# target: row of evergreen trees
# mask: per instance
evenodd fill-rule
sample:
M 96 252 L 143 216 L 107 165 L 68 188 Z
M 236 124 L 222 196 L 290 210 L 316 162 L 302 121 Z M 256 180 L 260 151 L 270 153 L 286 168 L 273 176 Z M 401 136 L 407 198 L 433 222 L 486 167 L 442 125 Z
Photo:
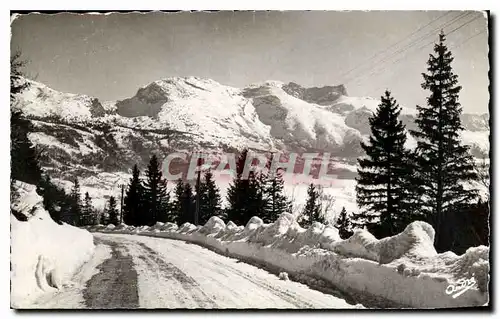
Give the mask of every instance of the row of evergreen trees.
M 219 190 L 214 182 L 212 173 L 209 171 L 204 172 L 204 178 L 196 188 L 194 192 L 190 183 L 184 183 L 180 178 L 177 182 L 174 192 L 174 197 L 171 202 L 170 194 L 167 190 L 167 181 L 162 177 L 161 165 L 156 155 L 153 155 L 145 172 L 145 177 L 143 181 L 140 176 L 140 171 L 137 165 L 133 166 L 132 177 L 128 186 L 124 200 L 123 218 L 123 222 L 128 225 L 140 226 L 141 225 L 152 225 L 158 222 L 172 222 L 180 224 L 186 222 L 194 223 L 196 206 L 196 201 L 199 200 L 199 217 L 198 222 L 203 224 L 212 216 L 220 215 L 221 211 L 221 201 Z
M 460 118 L 462 111 L 458 98 L 461 88 L 458 84 L 458 77 L 453 71 L 451 65 L 453 58 L 445 43 L 445 36 L 442 32 L 427 63 L 427 72 L 422 74 L 424 79 L 422 88 L 429 92 L 426 106 L 417 106 L 416 130 L 411 130 L 410 134 L 418 141 L 415 151 L 404 148 L 407 139 L 405 127 L 398 117 L 402 109 L 387 90 L 376 112 L 370 119 L 371 135 L 368 143 L 361 144 L 367 156 L 358 160 L 359 166 L 356 190 L 358 206 L 362 208 L 361 212 L 352 216 L 353 226 L 366 227 L 379 238 L 393 235 L 402 231 L 413 220 L 424 220 L 432 224 L 436 231 L 435 245 L 440 250 L 453 249 L 453 239 L 446 235 L 447 224 L 457 225 L 457 218 L 463 218 L 458 212 L 469 209 L 478 199 L 476 190 L 464 187 L 464 184 L 477 178 L 474 168 L 474 161 L 467 147 L 460 141 L 460 133 L 463 129 Z M 478 214 L 476 218 L 484 218 L 485 214 Z M 464 227 L 453 230 L 461 233 Z
M 124 223 L 131 225 L 151 225 L 157 222 L 172 222 L 180 224 L 186 222 L 202 224 L 206 223 L 211 216 L 218 216 L 239 224 L 244 224 L 253 216 L 261 217 L 265 222 L 273 222 L 282 212 L 291 212 L 291 201 L 284 195 L 284 182 L 280 173 L 268 174 L 250 172 L 248 179 L 242 178 L 244 165 L 248 155 L 248 150 L 243 150 L 238 159 L 236 176 L 230 186 L 227 194 L 228 204 L 227 209 L 222 209 L 220 192 L 214 180 L 212 172 L 208 170 L 204 172 L 202 180 L 193 187 L 189 182 L 183 182 L 181 178 L 176 183 L 172 200 L 167 189 L 167 183 L 162 176 L 160 163 L 155 155 L 151 159 L 146 171 L 144 180 L 141 179 L 138 167 L 134 166 L 131 179 L 127 189 L 124 201 Z
M 160 165 L 157 157 L 153 155 L 145 172 L 145 179 L 141 178 L 139 169 L 137 165 L 133 166 L 132 175 L 124 198 L 123 219 L 124 224 L 135 226 L 153 225 L 157 222 L 172 222 L 180 225 L 186 222 L 203 225 L 214 215 L 240 225 L 245 225 L 252 216 L 260 217 L 265 223 L 273 223 L 281 213 L 292 212 L 292 202 L 284 193 L 284 183 L 282 174 L 278 172 L 250 172 L 248 178 L 244 179 L 242 175 L 249 150 L 243 150 L 238 159 L 236 175 L 227 192 L 228 205 L 224 210 L 221 206 L 221 195 L 210 170 L 206 170 L 199 185 L 193 188 L 189 182 L 178 179 L 174 188 L 172 199 L 167 189 L 167 182 L 163 179 Z M 310 184 L 307 193 L 308 197 L 305 206 L 298 219 L 301 227 L 309 227 L 313 222 L 328 223 L 325 217 L 327 210 L 324 206 L 321 189 L 314 184 Z M 111 197 L 106 209 L 102 216 L 88 219 L 90 223 L 113 224 L 117 225 L 119 222 L 115 198 Z M 342 237 L 348 237 L 351 233 L 351 225 L 346 217 L 346 211 L 344 207 L 339 222 L 335 225 L 340 231 Z M 199 201 L 198 220 L 195 220 L 197 200 Z M 271 168 L 272 156 L 267 163 L 267 168 Z

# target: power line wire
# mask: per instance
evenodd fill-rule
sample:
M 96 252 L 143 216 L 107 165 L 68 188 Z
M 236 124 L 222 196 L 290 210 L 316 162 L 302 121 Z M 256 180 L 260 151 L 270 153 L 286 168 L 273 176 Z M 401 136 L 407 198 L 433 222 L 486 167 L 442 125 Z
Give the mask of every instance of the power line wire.
M 468 38 L 462 42 L 460 44 L 451 46 L 450 49 L 458 48 L 460 47 L 467 42 L 476 37 L 486 32 L 486 30 L 484 30 L 480 32 L 475 34 L 472 36 Z
M 467 42 L 480 35 L 481 34 L 485 33 L 485 30 L 482 31 L 477 33 L 469 37 L 457 44 L 449 47 L 449 50 L 458 48 Z M 418 48 L 414 53 L 418 52 L 422 50 L 428 46 L 435 43 L 436 42 L 432 41 Z M 406 56 L 397 60 L 392 63 L 393 65 L 398 63 L 402 61 Z M 370 91 L 374 93 L 381 90 L 382 87 L 378 87 L 377 89 Z M 478 18 L 475 18 L 471 20 L 466 24 L 460 27 L 463 27 L 468 24 L 477 19 Z M 459 28 L 455 29 L 452 31 L 454 32 L 458 30 Z M 449 31 L 450 32 L 445 35 L 448 35 L 453 32 Z
M 401 48 L 384 58 L 375 62 L 374 66 L 369 68 L 364 71 L 369 71 L 373 69 L 377 66 L 386 62 L 393 57 L 405 52 L 416 46 L 417 44 L 422 42 L 427 38 L 434 37 L 436 32 L 449 26 L 461 19 L 471 14 L 470 12 L 468 13 L 462 13 L 450 20 L 444 23 L 428 32 L 416 39 L 412 42 Z M 359 75 L 346 80 L 342 82 L 349 83 L 361 76 Z M 362 78 L 364 77 L 364 73 L 361 77 Z
M 364 74 L 360 76 L 356 79 L 356 78 L 346 81 L 346 83 L 353 82 L 353 80 L 358 80 L 354 83 L 359 83 L 386 69 L 386 67 L 376 68 L 379 66 L 389 61 L 395 54 L 393 54 L 380 61 L 379 60 L 377 65 L 371 69 L 372 72 L 368 74 Z M 444 34 L 449 35 L 455 32 L 476 20 L 480 17 L 478 16 L 464 23 L 450 31 Z M 402 52 L 397 51 L 394 53 L 402 53 L 411 49 L 424 40 L 425 40 L 425 37 L 421 37 L 419 41 L 412 43 L 411 45 L 404 48 L 406 50 L 398 50 Z M 419 47 L 410 54 L 413 54 L 420 51 L 424 48 L 434 43 L 434 39 L 433 41 L 427 43 Z M 389 65 L 393 65 L 401 61 L 406 58 L 409 54 L 408 53 L 393 62 Z M 452 19 L 455 21 L 446 24 L 448 25 L 444 26 L 447 27 L 466 16 L 463 16 L 457 19 Z
M 351 73 L 367 62 L 384 53 L 388 51 L 396 46 L 401 43 L 407 40 L 417 33 L 436 21 L 442 18 L 451 13 L 451 11 L 450 11 L 432 20 L 428 23 L 421 27 L 411 33 L 393 44 L 387 48 L 380 51 L 369 58 L 365 60 L 353 68 L 352 68 L 346 72 L 342 73 L 339 77 L 342 78 Z

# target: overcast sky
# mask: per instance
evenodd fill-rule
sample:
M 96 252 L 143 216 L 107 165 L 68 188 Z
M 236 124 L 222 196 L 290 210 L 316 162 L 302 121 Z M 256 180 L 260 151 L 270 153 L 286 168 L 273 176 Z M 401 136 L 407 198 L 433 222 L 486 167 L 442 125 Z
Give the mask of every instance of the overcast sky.
M 398 12 L 269 12 L 167 13 L 88 15 L 65 14 L 51 15 L 30 14 L 21 16 L 12 23 L 12 50 L 22 50 L 24 58 L 29 59 L 28 73 L 52 88 L 66 92 L 87 94 L 105 100 L 123 99 L 134 95 L 138 88 L 158 79 L 173 76 L 197 76 L 211 78 L 224 84 L 239 87 L 267 80 L 293 81 L 304 86 L 316 86 L 345 84 L 349 95 L 379 97 L 385 88 L 390 89 L 400 104 L 410 107 L 425 103 L 426 94 L 420 87 L 429 53 L 440 29 L 448 33 L 448 44 L 455 57 L 453 66 L 463 87 L 460 100 L 466 113 L 482 113 L 488 111 L 488 54 L 486 18 L 479 12 L 415 11 Z

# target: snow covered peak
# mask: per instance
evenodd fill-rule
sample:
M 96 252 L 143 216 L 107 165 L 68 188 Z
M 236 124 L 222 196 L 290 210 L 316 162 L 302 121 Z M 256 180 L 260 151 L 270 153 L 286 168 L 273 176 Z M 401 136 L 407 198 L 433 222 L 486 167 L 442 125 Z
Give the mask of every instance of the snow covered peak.
M 333 111 L 337 111 L 341 112 L 346 110 L 349 111 L 357 110 L 361 109 L 365 111 L 370 111 L 371 113 L 375 113 L 381 100 L 370 97 L 355 97 L 341 96 L 336 102 L 336 103 L 329 108 Z M 401 115 L 411 115 L 416 116 L 416 109 L 409 108 L 401 105 Z
M 247 88 L 244 89 L 255 89 L 259 88 L 268 87 L 282 88 L 283 85 L 285 85 L 285 83 L 281 81 L 275 80 L 268 80 L 266 81 L 265 81 L 253 83 L 245 87 Z
M 83 120 L 95 117 L 99 117 L 104 115 L 105 111 L 99 100 L 89 96 L 69 93 L 65 93 L 54 90 L 43 84 L 35 81 L 26 79 L 30 86 L 22 93 L 18 95 L 13 107 L 20 109 L 25 114 L 33 117 L 44 118 L 55 117 L 67 120 Z
M 339 98 L 343 96 L 348 96 L 347 91 L 344 85 L 330 86 L 316 87 L 306 88 L 299 85 L 293 82 L 291 82 L 281 87 L 284 91 L 293 96 L 307 102 L 325 106 L 334 104 Z
M 368 120 L 378 107 L 380 100 L 368 97 L 350 97 L 343 85 L 307 88 L 293 82 L 267 81 L 256 83 L 242 89 L 221 84 L 211 79 L 191 76 L 187 77 L 171 77 L 158 80 L 139 88 L 134 96 L 120 101 L 100 103 L 97 99 L 82 95 L 57 92 L 40 83 L 32 81 L 32 85 L 20 96 L 18 106 L 27 114 L 37 118 L 48 118 L 55 117 L 67 120 L 88 120 L 93 117 L 102 117 L 103 121 L 133 129 L 171 129 L 184 135 L 183 145 L 191 145 L 195 148 L 236 149 L 247 147 L 263 150 L 276 149 L 291 151 L 327 151 L 342 157 L 360 156 L 359 142 L 370 133 Z M 463 122 L 468 134 L 463 134 L 467 144 L 477 144 L 481 141 L 479 149 L 484 150 L 487 143 L 488 115 L 463 115 Z M 401 119 L 408 129 L 414 129 L 415 109 L 402 107 Z
M 489 115 L 485 113 L 486 114 L 462 114 L 461 118 L 462 124 L 466 130 L 473 131 L 471 132 L 484 131 L 489 131 Z

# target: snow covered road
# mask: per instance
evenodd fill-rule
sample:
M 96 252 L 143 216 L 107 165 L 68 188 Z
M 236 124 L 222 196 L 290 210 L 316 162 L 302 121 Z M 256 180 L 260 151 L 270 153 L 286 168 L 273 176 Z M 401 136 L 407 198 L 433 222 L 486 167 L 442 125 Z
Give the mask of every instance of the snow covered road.
M 282 280 L 266 271 L 234 259 L 223 256 L 196 245 L 169 239 L 130 235 L 93 233 L 97 247 L 95 257 L 83 266 L 78 280 L 84 280 L 81 273 L 94 273 L 91 277 L 87 276 L 85 284 L 64 289 L 51 298 L 37 304 L 37 307 L 46 308 L 62 307 L 107 308 L 256 308 L 355 308 L 344 300 L 312 289 L 300 283 Z M 107 250 L 107 260 L 102 258 Z M 68 300 L 74 300 L 74 305 Z

